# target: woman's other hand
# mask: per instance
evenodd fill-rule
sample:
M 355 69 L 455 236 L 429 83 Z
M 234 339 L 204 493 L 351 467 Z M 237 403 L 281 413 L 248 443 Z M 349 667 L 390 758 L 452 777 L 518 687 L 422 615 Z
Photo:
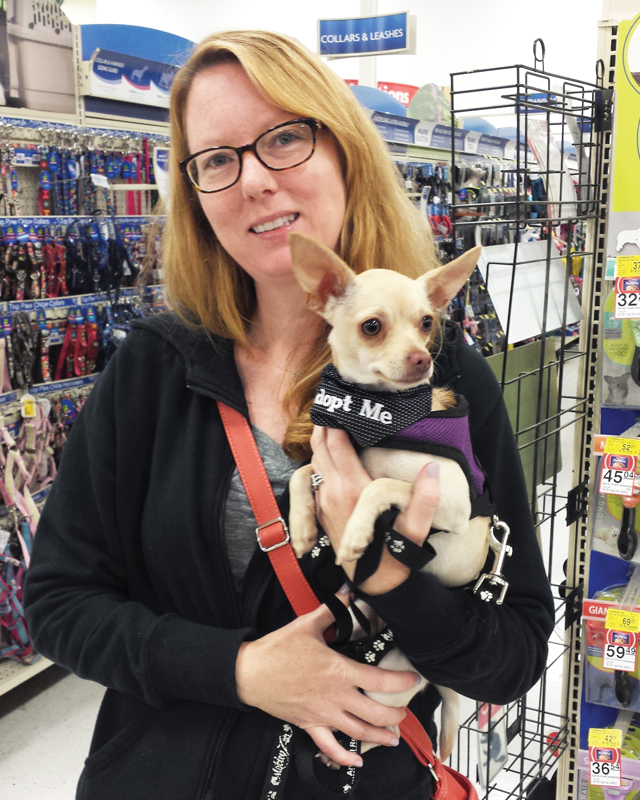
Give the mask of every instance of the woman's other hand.
M 338 743 L 332 731 L 336 729 L 355 739 L 386 746 L 397 744 L 396 735 L 386 726 L 397 726 L 405 716 L 405 709 L 385 706 L 367 697 L 358 689 L 390 693 L 407 691 L 415 686 L 419 676 L 413 672 L 397 672 L 359 663 L 335 652 L 323 641 L 323 633 L 335 620 L 327 606 L 322 605 L 318 609 L 259 639 L 241 645 L 236 663 L 237 692 L 241 701 L 291 723 L 307 731 L 321 752 L 333 761 L 344 766 L 362 766 L 360 755 L 348 751 Z
M 346 523 L 354 509 L 361 492 L 371 480 L 344 430 L 315 426 L 311 438 L 313 470 L 322 474 L 323 480 L 315 495 L 318 520 L 331 541 L 333 549 L 337 551 Z M 419 545 L 423 544 L 430 530 L 440 499 L 440 489 L 437 464 L 431 462 L 422 469 L 415 483 L 411 500 L 407 509 L 398 516 L 395 525 L 397 530 Z M 406 580 L 410 573 L 409 569 L 391 556 L 384 547 L 378 571 L 358 587 L 368 594 L 373 595 L 382 594 L 392 590 Z M 356 562 L 345 562 L 342 567 L 351 580 L 355 572 Z

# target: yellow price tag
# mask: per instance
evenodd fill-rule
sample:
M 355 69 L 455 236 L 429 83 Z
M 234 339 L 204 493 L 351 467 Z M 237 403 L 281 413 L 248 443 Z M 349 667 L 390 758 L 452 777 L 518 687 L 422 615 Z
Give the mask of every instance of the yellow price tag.
M 632 632 L 636 633 L 640 632 L 640 613 L 613 608 L 607 610 L 605 622 L 605 628 L 611 630 Z
M 621 748 L 622 742 L 622 730 L 609 728 L 603 729 L 590 728 L 588 736 L 588 743 L 589 747 L 600 747 Z
M 31 395 L 27 393 L 21 397 L 21 414 L 23 418 L 35 418 L 37 414 L 36 405 L 36 398 Z
M 604 452 L 609 454 L 618 455 L 640 456 L 640 439 L 627 439 L 620 437 L 616 437 L 608 436 L 605 442 Z
M 640 257 L 631 255 L 632 256 L 618 256 L 616 259 L 616 277 L 634 277 L 640 275 Z

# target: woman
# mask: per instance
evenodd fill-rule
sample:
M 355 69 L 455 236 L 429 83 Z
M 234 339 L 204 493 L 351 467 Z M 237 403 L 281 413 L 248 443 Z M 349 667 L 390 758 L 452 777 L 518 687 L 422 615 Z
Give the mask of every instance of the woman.
M 428 797 L 431 775 L 386 726 L 397 725 L 404 712 L 377 704 L 358 691 L 403 692 L 415 683 L 414 673 L 392 673 L 346 658 L 325 645 L 321 635 L 334 618 L 326 607 L 296 620 L 264 553 L 256 547 L 253 521 L 236 474 L 215 401 L 219 399 L 248 416 L 275 492 L 282 493 L 293 470 L 311 453 L 308 409 L 328 352 L 323 322 L 308 309 L 292 274 L 287 235 L 295 229 L 336 250 L 356 271 L 385 265 L 415 276 L 436 263 L 430 234 L 405 197 L 379 136 L 341 80 L 293 39 L 268 32 L 217 33 L 202 42 L 175 78 L 171 102 L 171 199 L 164 260 L 167 292 L 175 313 L 137 323 L 94 389 L 72 432 L 38 531 L 26 589 L 27 618 L 36 649 L 74 672 L 108 686 L 77 795 L 87 799 L 262 798 L 268 759 L 284 719 L 309 732 L 317 748 L 339 764 L 363 766 L 354 796 L 366 800 Z M 452 328 L 445 329 L 436 378 L 469 397 L 474 448 L 489 476 L 500 515 L 511 527 L 515 553 L 504 570 L 511 585 L 504 607 L 485 604 L 465 590 L 446 590 L 428 576 L 409 572 L 385 552 L 378 571 L 359 589 L 393 630 L 404 651 L 427 679 L 480 699 L 503 704 L 525 693 L 543 672 L 554 610 L 531 523 L 520 463 L 498 386 L 489 369 Z M 317 496 L 322 525 L 335 545 L 367 477 L 342 431 L 319 428 L 312 436 L 313 466 L 325 476 Z M 408 536 L 425 539 L 438 499 L 438 480 L 422 473 L 410 506 L 396 523 Z M 319 594 L 339 593 L 345 577 L 325 547 L 323 558 L 303 558 L 302 567 Z M 431 689 L 414 699 L 411 707 L 433 734 L 437 692 Z M 331 729 L 380 745 L 362 758 L 340 746 Z M 313 796 L 290 769 L 283 798 L 301 800 Z M 296 136 L 303 142 L 296 158 L 280 162 L 279 148 Z

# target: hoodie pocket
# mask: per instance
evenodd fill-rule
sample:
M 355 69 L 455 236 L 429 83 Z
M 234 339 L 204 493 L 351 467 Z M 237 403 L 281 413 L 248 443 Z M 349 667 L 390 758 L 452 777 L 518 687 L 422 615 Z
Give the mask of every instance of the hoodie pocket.
M 211 750 L 226 710 L 203 704 L 181 702 L 162 709 L 148 707 L 134 720 L 129 722 L 87 759 L 77 792 L 77 800 L 170 800 L 194 800 L 201 793 L 210 759 Z

